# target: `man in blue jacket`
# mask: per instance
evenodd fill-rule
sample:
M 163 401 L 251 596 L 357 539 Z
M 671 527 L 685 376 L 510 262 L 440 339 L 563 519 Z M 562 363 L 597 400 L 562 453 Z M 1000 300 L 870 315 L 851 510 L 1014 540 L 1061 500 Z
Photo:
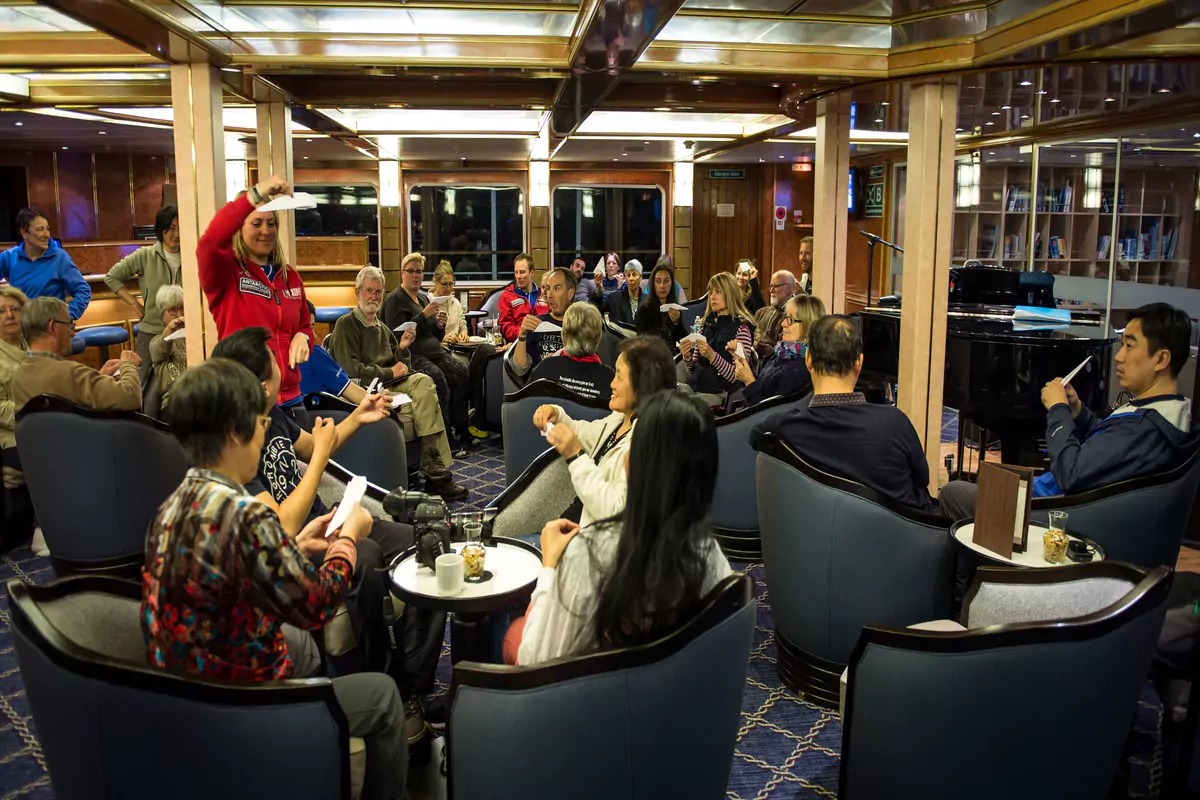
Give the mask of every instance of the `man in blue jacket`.
M 82 316 L 91 299 L 91 288 L 66 251 L 51 239 L 48 221 L 37 209 L 25 208 L 19 212 L 16 220 L 23 242 L 0 254 L 0 277 L 21 290 L 30 299 L 43 296 L 53 297 L 66 301 L 70 297 L 68 312 L 73 322 Z
M 1132 398 L 1100 421 L 1081 403 L 1073 388 L 1056 378 L 1044 386 L 1040 397 L 1048 411 L 1046 441 L 1052 469 L 1034 479 L 1035 497 L 1078 493 L 1138 477 L 1160 473 L 1178 466 L 1200 447 L 1200 431 L 1192 430 L 1190 400 L 1178 393 L 1177 378 L 1190 353 L 1191 321 L 1185 312 L 1162 302 L 1136 308 L 1124 331 L 1122 344 L 1115 357 L 1118 384 Z M 974 516 L 976 485 L 955 480 L 944 487 L 938 499 L 949 517 L 960 518 Z

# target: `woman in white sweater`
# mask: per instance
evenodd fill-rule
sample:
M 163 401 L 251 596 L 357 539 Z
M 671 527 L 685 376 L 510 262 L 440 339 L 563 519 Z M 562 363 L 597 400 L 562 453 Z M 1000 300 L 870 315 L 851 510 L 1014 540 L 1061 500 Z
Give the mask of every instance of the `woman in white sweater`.
M 612 393 L 609 406 L 613 413 L 601 420 L 591 421 L 572 420 L 558 405 L 542 405 L 535 411 L 533 425 L 541 431 L 553 423 L 546 439 L 567 462 L 578 502 L 565 516 L 586 527 L 596 520 L 615 516 L 624 508 L 627 482 L 625 464 L 638 407 L 657 392 L 676 389 L 676 375 L 672 356 L 663 341 L 656 337 L 640 337 L 623 342 L 611 385 Z
M 567 519 L 549 522 L 541 534 L 543 565 L 527 614 L 516 662 L 523 666 L 596 650 L 633 646 L 661 638 L 693 618 L 711 590 L 732 571 L 707 526 L 718 466 L 718 446 L 713 415 L 697 396 L 664 391 L 643 404 L 628 460 L 630 494 L 623 512 L 584 529 Z

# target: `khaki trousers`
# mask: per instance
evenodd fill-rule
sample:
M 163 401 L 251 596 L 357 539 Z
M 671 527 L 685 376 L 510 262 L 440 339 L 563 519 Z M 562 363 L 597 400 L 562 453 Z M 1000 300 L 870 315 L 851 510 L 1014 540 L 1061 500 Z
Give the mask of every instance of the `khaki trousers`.
M 446 433 L 442 411 L 440 407 L 435 383 L 431 377 L 422 373 L 413 373 L 394 386 L 393 390 L 407 394 L 412 400 L 412 413 L 417 436 L 421 438 L 428 436 L 436 436 L 438 453 L 445 467 L 449 468 L 453 461 Z

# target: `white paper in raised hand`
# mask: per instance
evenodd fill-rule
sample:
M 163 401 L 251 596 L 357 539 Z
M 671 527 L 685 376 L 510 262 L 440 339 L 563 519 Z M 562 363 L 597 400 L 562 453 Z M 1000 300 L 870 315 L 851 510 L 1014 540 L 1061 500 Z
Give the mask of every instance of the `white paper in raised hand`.
M 296 192 L 292 195 L 282 195 L 260 206 L 255 210 L 260 212 L 305 209 L 316 208 L 317 202 L 314 196 L 305 192 Z
M 1090 360 L 1092 356 L 1089 355 L 1074 369 L 1066 376 L 1061 379 L 1061 383 L 1064 387 L 1071 381 Z
M 370 395 L 375 393 L 379 382 L 379 378 L 377 377 L 372 380 L 365 389 L 366 394 Z
M 407 394 L 399 393 L 400 394 L 393 395 L 391 399 L 391 404 L 393 408 L 398 408 L 403 405 L 411 403 L 411 399 Z
M 452 297 L 452 295 L 447 295 L 443 296 L 430 296 L 430 302 L 434 303 L 441 304 L 448 302 Z
M 402 334 L 403 332 L 407 330 L 416 328 L 416 323 L 413 321 L 408 321 L 400 325 L 393 329 L 394 332 Z
M 677 303 L 665 303 L 660 306 L 660 311 L 665 313 L 671 310 L 676 310 L 682 312 L 687 310 L 685 306 Z
M 555 423 L 551 422 L 546 424 L 545 428 L 541 432 L 541 437 L 547 437 L 550 432 L 554 427 Z
M 561 326 L 551 322 L 543 321 L 535 328 L 533 332 L 538 333 L 560 332 L 562 330 Z
M 691 342 L 707 341 L 706 337 L 703 334 L 696 332 L 689 334 L 681 339 L 681 341 L 693 341 Z
M 340 504 L 338 506 L 333 518 L 330 522 L 326 534 L 327 538 L 333 538 L 336 533 L 344 524 L 354 510 L 358 508 L 366 492 L 367 482 L 365 476 L 355 476 L 348 484 Z
M 186 336 L 186 328 L 180 328 L 174 332 L 163 337 L 163 341 L 173 341 L 185 338 Z

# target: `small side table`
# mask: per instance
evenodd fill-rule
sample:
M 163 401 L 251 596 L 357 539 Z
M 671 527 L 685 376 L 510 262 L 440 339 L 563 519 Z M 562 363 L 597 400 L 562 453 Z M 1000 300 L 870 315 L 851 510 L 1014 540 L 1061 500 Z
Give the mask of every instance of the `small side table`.
M 454 663 L 463 660 L 487 662 L 492 651 L 491 628 L 486 619 L 489 613 L 506 609 L 531 595 L 542 567 L 541 553 L 536 547 L 521 541 L 504 537 L 494 537 L 491 544 L 486 546 L 485 570 L 493 576 L 483 583 L 466 582 L 461 592 L 452 596 L 439 595 L 434 571 L 417 564 L 415 546 L 400 554 L 390 568 L 388 574 L 391 591 L 398 598 L 417 607 L 445 611 L 451 614 L 451 658 Z M 464 543 L 455 543 L 453 551 L 460 552 Z
M 1047 530 L 1046 526 L 1031 522 L 1028 531 L 1026 552 L 1022 553 L 1015 552 L 1008 559 L 973 542 L 974 519 L 967 519 L 956 522 L 950 529 L 950 534 L 958 556 L 968 561 L 973 561 L 977 565 L 994 565 L 1030 568 L 1050 568 L 1077 563 L 1067 559 L 1058 564 L 1047 562 L 1043 556 L 1043 536 Z M 1068 532 L 1068 538 L 1073 541 L 1080 541 L 1095 549 L 1093 561 L 1105 561 L 1105 552 L 1102 547 L 1090 539 L 1072 535 Z

